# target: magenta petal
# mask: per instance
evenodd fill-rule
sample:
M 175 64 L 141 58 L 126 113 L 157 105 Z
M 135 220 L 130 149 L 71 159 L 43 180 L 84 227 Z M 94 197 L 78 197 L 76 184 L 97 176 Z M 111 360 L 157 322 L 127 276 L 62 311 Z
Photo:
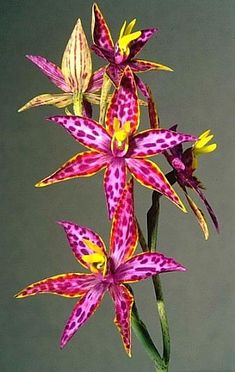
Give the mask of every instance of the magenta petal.
M 64 229 L 70 246 L 76 258 L 83 266 L 88 267 L 87 263 L 82 260 L 82 255 L 88 255 L 94 253 L 90 248 L 88 248 L 84 242 L 84 239 L 90 241 L 100 247 L 105 254 L 106 249 L 103 241 L 99 235 L 93 231 L 86 227 L 78 225 L 72 222 L 68 221 L 57 221 Z
M 113 61 L 113 53 L 111 53 L 107 50 L 97 46 L 94 43 L 92 46 L 91 44 L 91 48 L 95 53 L 96 55 L 108 61 L 109 62 Z
M 111 144 L 111 139 L 110 137 L 104 128 L 93 120 L 88 118 L 75 116 L 53 116 L 48 119 L 62 126 L 78 141 L 85 146 L 94 150 L 104 152 L 109 152 Z
M 142 253 L 135 256 L 131 258 L 127 261 L 120 265 L 117 269 L 115 273 L 115 277 L 116 281 L 125 283 L 138 281 L 143 280 L 151 276 L 165 272 L 176 271 L 186 271 L 185 267 L 180 264 L 173 259 L 162 255 L 164 254 L 147 252 L 148 253 Z
M 106 288 L 99 282 L 95 287 L 85 294 L 75 306 L 69 319 L 66 325 L 62 335 L 60 345 L 62 349 L 65 346 L 80 327 L 91 317 L 99 306 L 105 292 Z
M 113 159 L 107 168 L 104 177 L 104 184 L 109 216 L 110 220 L 112 218 L 117 206 L 119 200 L 122 194 L 126 184 L 126 174 L 127 172 L 124 158 L 113 158 Z
M 66 92 L 70 92 L 71 90 L 69 86 L 67 85 L 65 81 L 62 73 L 59 67 L 45 58 L 40 56 L 26 55 L 27 59 L 28 59 L 32 62 L 59 88 Z
M 106 71 L 106 72 L 109 77 L 112 81 L 115 86 L 117 87 L 120 83 L 122 77 L 123 71 L 118 67 L 120 66 L 111 63 L 107 66 Z
M 93 93 L 100 90 L 102 88 L 103 80 L 103 76 L 105 71 L 105 67 L 101 67 L 100 69 L 93 73 L 93 75 L 92 75 L 87 89 L 86 92 Z
M 130 149 L 128 154 L 132 157 L 143 157 L 156 155 L 181 143 L 189 141 L 194 141 L 198 138 L 195 136 L 163 129 L 151 129 L 139 133 L 133 137 L 130 142 Z
M 139 89 L 145 98 L 149 99 L 149 94 L 147 86 L 143 81 L 143 80 L 139 78 L 135 73 L 134 75 L 136 84 Z
M 97 4 L 93 4 L 92 15 L 92 35 L 93 41 L 97 46 L 107 50 L 112 51 L 114 46 L 112 38 L 107 24 Z
M 117 267 L 123 262 L 133 255 L 137 245 L 138 239 L 138 232 L 134 212 L 133 187 L 133 178 L 128 183 L 119 201 L 116 211 L 114 215 L 111 233 L 110 240 L 110 257 L 112 261 L 113 268 Z
M 195 190 L 199 195 L 205 205 L 210 216 L 217 231 L 218 233 L 219 231 L 219 223 L 215 213 L 211 206 L 207 200 L 205 196 L 201 190 L 201 189 L 197 187 L 193 187 Z
M 153 28 L 149 29 L 141 30 L 141 35 L 137 39 L 132 41 L 129 46 L 130 50 L 129 60 L 130 59 L 132 58 L 140 52 L 148 41 L 158 30 L 157 28 Z
M 114 285 L 110 287 L 110 293 L 113 299 L 115 306 L 115 317 L 114 321 L 121 335 L 124 347 L 129 356 L 131 356 L 131 315 L 132 307 L 134 300 L 132 295 L 126 287 L 122 285 Z

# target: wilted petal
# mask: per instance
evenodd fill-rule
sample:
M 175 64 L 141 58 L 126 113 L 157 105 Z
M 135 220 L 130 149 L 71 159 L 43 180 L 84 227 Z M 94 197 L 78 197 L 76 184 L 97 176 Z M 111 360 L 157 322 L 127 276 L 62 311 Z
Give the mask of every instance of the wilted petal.
M 123 158 L 114 158 L 110 163 L 105 172 L 104 179 L 104 185 L 107 204 L 110 219 L 112 218 L 117 206 L 119 200 L 122 194 L 126 184 L 126 177 L 127 171 L 125 162 Z
M 130 133 L 135 132 L 138 127 L 139 123 L 139 108 L 137 92 L 136 86 L 133 75 L 129 67 L 127 67 L 124 72 L 121 80 L 119 88 L 115 91 L 111 99 L 111 101 L 107 111 L 106 122 L 107 131 L 112 135 L 114 131 L 113 124 L 116 117 L 121 124 L 121 128 L 126 122 L 130 122 Z
M 148 160 L 142 159 L 136 159 L 130 158 L 125 160 L 126 161 L 130 171 L 137 180 L 143 185 L 151 189 L 155 190 L 164 195 L 168 198 L 180 208 L 185 212 L 186 210 L 183 204 L 178 196 L 172 187 L 169 183 L 166 178 L 157 165 L 152 162 Z
M 137 73 L 139 72 L 143 72 L 153 70 L 172 71 L 173 71 L 170 67 L 157 63 L 149 61 L 138 59 L 134 60 L 133 60 L 128 63 L 131 68 L 133 72 Z
M 199 224 L 201 228 L 205 238 L 207 240 L 209 236 L 209 233 L 207 223 L 203 213 L 201 209 L 197 207 L 197 206 L 190 196 L 185 192 L 186 197 L 191 208 L 196 217 Z
M 141 34 L 137 39 L 132 41 L 129 46 L 130 50 L 130 52 L 129 59 L 133 58 L 137 53 L 139 53 L 148 41 L 158 30 L 157 28 L 151 28 L 153 29 L 149 29 L 141 30 Z
M 34 283 L 24 289 L 18 293 L 15 297 L 20 298 L 26 297 L 38 294 L 45 293 L 49 293 L 58 295 L 66 297 L 76 297 L 80 296 L 84 294 L 93 287 L 96 283 L 96 275 L 92 274 L 69 273 L 67 274 L 62 274 L 58 275 L 48 278 L 42 280 Z
M 94 4 L 92 10 L 92 26 L 91 26 L 93 42 L 99 47 L 106 49 L 112 52 L 114 47 L 113 41 L 108 27 L 104 18 L 97 4 Z
M 87 177 L 95 174 L 107 165 L 110 160 L 108 156 L 92 151 L 87 152 L 79 153 L 69 160 L 64 165 L 51 175 L 47 177 L 35 185 L 37 187 L 43 187 L 52 184 L 67 180 L 74 178 L 83 176 Z
M 85 34 L 82 27 L 81 21 L 82 20 L 78 19 L 67 45 L 62 59 L 62 66 L 61 68 L 66 82 L 70 87 L 73 92 L 85 92 L 88 86 L 91 77 L 92 71 L 92 65 L 90 51 L 86 38 Z
M 127 261 L 120 265 L 117 269 L 115 273 L 115 278 L 119 283 L 124 282 L 124 283 L 140 281 L 145 279 L 151 276 L 165 272 L 176 271 L 186 271 L 185 267 L 180 264 L 173 259 L 165 256 L 163 254 L 157 253 L 145 252 L 147 253 L 142 253 L 135 256 L 131 258 Z
M 94 313 L 99 306 L 105 292 L 106 288 L 99 283 L 84 295 L 77 304 L 76 304 L 68 321 L 62 335 L 60 345 L 62 349 L 68 342 L 76 332 Z
M 129 156 L 134 157 L 143 157 L 156 155 L 181 143 L 189 141 L 196 141 L 197 137 L 195 136 L 163 129 L 149 129 L 151 130 L 146 130 L 137 134 L 131 139 L 130 144 Z
M 124 347 L 128 355 L 131 356 L 131 316 L 132 306 L 134 302 L 134 298 L 127 288 L 123 285 L 118 285 L 110 287 L 110 292 L 114 302 L 115 306 L 115 317 L 114 321 L 121 335 Z
M 70 93 L 63 93 L 61 94 L 43 94 L 36 97 L 32 99 L 19 109 L 18 112 L 20 112 L 24 111 L 33 107 L 45 105 L 53 105 L 59 108 L 65 107 L 71 104 L 73 99 L 72 94 Z
M 100 69 L 93 73 L 89 82 L 89 84 L 86 91 L 90 93 L 93 93 L 98 91 L 102 88 L 103 80 L 103 76 L 105 72 L 106 67 L 101 67 Z
M 53 116 L 48 119 L 62 126 L 78 141 L 82 144 L 88 147 L 97 151 L 107 152 L 111 151 L 110 149 L 111 139 L 104 128 L 93 120 L 88 118 L 75 116 Z
M 27 59 L 28 59 L 32 62 L 59 88 L 66 92 L 71 92 L 71 90 L 69 86 L 65 81 L 64 77 L 59 67 L 45 58 L 40 56 L 26 55 Z
M 104 255 L 106 250 L 105 245 L 101 237 L 96 233 L 90 229 L 86 227 L 78 225 L 70 221 L 57 221 L 64 229 L 70 246 L 76 258 L 81 264 L 87 268 L 89 268 L 89 266 L 82 258 L 83 255 L 88 255 L 94 253 L 84 242 L 84 240 L 88 240 L 96 245 L 101 248 Z
M 123 262 L 133 255 L 138 241 L 138 232 L 134 212 L 133 187 L 133 178 L 128 183 L 119 201 L 113 220 L 111 233 L 110 240 L 110 256 L 112 260 L 114 267 L 117 267 Z

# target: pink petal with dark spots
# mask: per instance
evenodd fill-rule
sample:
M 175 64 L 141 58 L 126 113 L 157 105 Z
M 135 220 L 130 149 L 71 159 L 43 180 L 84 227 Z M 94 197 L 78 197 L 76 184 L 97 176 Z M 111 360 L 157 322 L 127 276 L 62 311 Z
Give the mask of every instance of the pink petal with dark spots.
M 87 247 L 83 240 L 88 240 L 100 247 L 105 254 L 106 249 L 103 241 L 101 237 L 96 233 L 90 229 L 86 227 L 78 225 L 70 221 L 57 221 L 64 229 L 70 246 L 77 260 L 85 267 L 89 268 L 88 264 L 82 260 L 82 255 L 88 255 L 94 253 L 89 247 Z
M 164 175 L 157 165 L 149 160 L 128 158 L 130 159 L 126 159 L 126 162 L 130 171 L 137 180 L 143 185 L 151 189 L 155 190 L 164 195 L 185 212 L 186 211 L 184 206 L 180 199 L 172 187 L 169 183 Z
M 115 269 L 123 262 L 133 255 L 137 245 L 138 239 L 138 232 L 134 212 L 133 187 L 133 178 L 128 183 L 120 199 L 115 213 L 113 219 L 111 234 L 110 239 L 110 258 Z
M 113 158 L 107 168 L 105 172 L 104 179 L 104 185 L 107 204 L 109 216 L 110 220 L 112 218 L 115 211 L 120 198 L 122 194 L 126 184 L 126 177 L 127 171 L 124 158 Z
M 97 279 L 96 275 L 92 274 L 69 273 L 67 274 L 62 274 L 47 278 L 32 284 L 21 291 L 16 295 L 17 298 L 21 298 L 43 293 L 49 293 L 58 295 L 66 297 L 77 297 L 85 294 L 89 290 L 95 286 Z
M 131 356 L 131 315 L 132 307 L 134 302 L 134 298 L 127 288 L 123 285 L 118 285 L 110 287 L 110 292 L 114 302 L 115 306 L 115 317 L 114 321 L 121 335 L 122 341 L 125 349 L 128 355 Z
M 136 84 L 139 89 L 145 98 L 146 96 L 147 100 L 149 98 L 149 94 L 147 85 L 143 82 L 143 80 L 139 78 L 135 73 L 134 75 Z
M 112 51 L 114 47 L 113 41 L 107 24 L 97 4 L 94 4 L 92 10 L 92 26 L 91 26 L 93 42 L 99 47 Z
M 180 264 L 173 259 L 165 256 L 163 254 L 157 253 L 145 252 L 147 253 L 142 253 L 135 256 L 131 258 L 118 267 L 115 273 L 115 278 L 119 283 L 123 282 L 124 283 L 140 281 L 152 276 L 158 274 L 165 272 L 176 271 L 186 271 L 185 267 Z
M 91 50 L 93 50 L 97 56 L 102 58 L 108 61 L 109 62 L 113 62 L 113 53 L 106 49 L 99 47 L 94 44 L 91 45 Z
M 130 68 L 131 66 L 132 71 L 136 73 L 140 72 L 144 72 L 152 70 L 173 71 L 172 70 L 172 69 L 162 64 L 161 64 L 154 62 L 138 59 L 134 60 L 131 60 L 129 63 Z
M 120 122 L 122 126 L 129 120 L 131 128 L 131 134 L 137 130 L 139 123 L 139 108 L 137 92 L 136 86 L 132 72 L 130 68 L 126 67 L 121 80 L 120 85 L 113 95 L 109 106 L 107 111 L 106 120 L 106 124 L 107 130 L 112 136 L 113 132 L 113 126 L 114 118 L 117 118 Z
M 205 196 L 199 187 L 194 188 L 195 190 L 198 194 L 202 200 L 205 205 L 208 212 L 211 218 L 217 232 L 219 232 L 219 223 L 217 217 L 215 213 Z
M 110 63 L 107 67 L 106 70 L 106 72 L 109 77 L 112 81 L 115 86 L 118 87 L 120 83 L 123 74 L 123 70 L 118 67 L 120 66 L 113 64 Z
M 99 124 L 93 120 L 88 118 L 75 116 L 53 116 L 48 119 L 62 126 L 78 141 L 85 146 L 94 150 L 104 152 L 108 152 L 112 150 L 110 150 L 111 142 L 111 138 L 103 127 L 103 126 Z
M 32 62 L 59 88 L 66 92 L 71 92 L 70 88 L 65 81 L 64 77 L 60 68 L 56 65 L 45 58 L 40 56 L 26 55 L 27 59 L 28 59 Z
M 93 93 L 98 91 L 102 88 L 103 80 L 103 75 L 105 71 L 105 67 L 101 67 L 101 68 L 93 73 L 89 82 L 89 84 L 87 88 L 86 92 Z
M 52 174 L 41 181 L 34 186 L 39 187 L 43 187 L 52 184 L 71 179 L 73 178 L 85 176 L 85 177 L 94 175 L 108 164 L 110 160 L 110 157 L 94 151 L 86 151 L 88 152 L 79 153 L 69 160 L 60 168 Z
M 143 157 L 156 155 L 181 143 L 191 141 L 195 141 L 198 137 L 182 133 L 170 131 L 165 129 L 149 129 L 151 130 L 146 130 L 137 134 L 133 137 L 131 139 L 129 147 L 129 151 L 128 155 L 132 157 Z
M 99 306 L 102 299 L 106 290 L 107 289 L 100 283 L 93 288 L 85 294 L 75 306 L 69 319 L 66 325 L 61 338 L 60 347 L 63 348 L 77 331 L 91 317 Z
M 153 28 L 149 29 L 141 30 L 141 35 L 137 39 L 132 41 L 129 46 L 130 50 L 129 60 L 130 59 L 132 58 L 140 52 L 148 41 L 158 30 L 157 28 Z

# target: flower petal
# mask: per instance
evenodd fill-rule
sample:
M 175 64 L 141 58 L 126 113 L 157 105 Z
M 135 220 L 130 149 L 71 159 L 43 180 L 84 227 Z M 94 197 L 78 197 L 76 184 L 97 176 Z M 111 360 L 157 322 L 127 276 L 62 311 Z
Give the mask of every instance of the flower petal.
M 137 92 L 136 83 L 135 85 L 134 77 L 130 68 L 126 67 L 121 80 L 120 85 L 113 95 L 109 106 L 107 111 L 106 122 L 107 131 L 112 135 L 114 132 L 113 123 L 115 118 L 117 118 L 121 124 L 121 128 L 126 122 L 130 121 L 130 134 L 136 131 L 138 127 L 139 123 L 139 108 Z
M 126 160 L 127 164 L 130 171 L 137 180 L 143 185 L 151 189 L 155 190 L 164 195 L 168 198 L 181 209 L 185 212 L 187 212 L 181 200 L 167 180 L 166 178 L 157 165 L 152 162 L 148 160 L 142 159 L 136 159 L 130 158 Z
M 183 142 L 192 141 L 196 141 L 197 137 L 195 136 L 163 129 L 151 129 L 140 132 L 133 137 L 130 142 L 129 149 L 130 149 L 128 155 L 132 157 L 147 157 L 155 155 L 161 153 L 166 150 L 171 148 Z
M 102 249 L 102 251 L 105 255 L 106 249 L 105 244 L 100 236 L 89 228 L 82 226 L 80 226 L 70 221 L 63 221 L 57 221 L 63 227 L 67 237 L 70 246 L 76 258 L 84 267 L 89 268 L 89 266 L 82 258 L 83 255 L 87 255 L 95 253 L 84 243 L 84 239 L 90 241 Z
M 80 327 L 91 317 L 99 306 L 102 299 L 106 290 L 106 288 L 99 282 L 97 285 L 85 294 L 75 306 L 69 319 L 66 325 L 62 335 L 60 345 L 62 349 L 65 346 Z
M 41 181 L 34 186 L 38 187 L 42 187 L 59 182 L 82 176 L 91 176 L 95 174 L 107 165 L 110 160 L 108 156 L 98 153 L 94 151 L 89 151 L 87 152 L 79 153 L 69 160 L 60 168 L 52 174 Z
M 32 62 L 59 88 L 66 92 L 71 92 L 71 90 L 69 86 L 65 81 L 64 77 L 59 67 L 45 58 L 40 56 L 26 55 L 27 60 L 28 59 Z
M 101 67 L 101 68 L 94 72 L 91 77 L 89 83 L 89 84 L 86 91 L 90 93 L 93 93 L 98 91 L 102 88 L 103 80 L 103 76 L 105 72 L 106 67 Z
M 136 84 L 139 89 L 144 96 L 145 97 L 148 99 L 149 97 L 148 87 L 147 86 L 142 79 L 140 79 L 135 73 L 134 75 Z
M 137 245 L 138 239 L 138 232 L 134 212 L 133 187 L 133 178 L 128 183 L 119 201 L 113 220 L 110 239 L 110 256 L 115 269 L 119 265 L 133 255 Z
M 61 108 L 67 106 L 71 104 L 73 98 L 71 93 L 63 93 L 61 94 L 43 94 L 36 97 L 32 99 L 19 109 L 18 112 L 20 112 L 24 111 L 33 107 L 45 105 L 53 105 L 59 108 Z
M 122 341 L 125 349 L 128 355 L 131 356 L 131 314 L 132 308 L 134 301 L 133 295 L 129 291 L 124 285 L 113 285 L 110 289 L 110 293 L 113 299 L 115 306 L 115 317 L 114 321 L 121 335 Z
M 157 70 L 168 71 L 172 72 L 173 71 L 170 67 L 157 63 L 149 61 L 138 59 L 137 59 L 129 62 L 129 66 L 130 66 L 133 72 L 137 73 L 139 72 L 143 72 L 153 70 Z
M 38 294 L 45 293 L 49 293 L 59 295 L 65 297 L 77 297 L 85 294 L 89 290 L 96 284 L 96 275 L 92 274 L 69 273 L 67 274 L 62 274 L 47 278 L 32 284 L 27 287 L 19 292 L 15 297 L 20 298 L 31 296 Z
M 112 218 L 117 206 L 119 200 L 122 194 L 126 184 L 127 171 L 125 162 L 123 158 L 119 158 L 117 157 L 112 160 L 107 168 L 105 172 L 104 179 L 104 185 L 107 204 L 110 219 Z
M 189 196 L 187 192 L 185 192 L 185 195 L 192 210 L 195 215 L 200 226 L 204 235 L 206 241 L 208 239 L 209 235 L 209 233 L 207 223 L 203 213 L 201 209 L 197 207 L 197 206 L 190 196 Z
M 114 47 L 113 41 L 108 27 L 106 22 L 97 4 L 94 4 L 92 10 L 92 24 L 91 28 L 92 32 L 92 37 L 94 44 L 95 44 L 99 47 L 106 49 L 112 52 Z
M 116 65 L 111 63 L 107 66 L 106 71 L 106 72 L 109 77 L 115 86 L 118 87 L 120 83 L 123 74 L 123 70 L 122 70 Z
M 153 28 L 149 29 L 141 30 L 141 34 L 137 39 L 132 41 L 129 46 L 130 50 L 129 60 L 130 59 L 132 58 L 139 53 L 148 41 L 155 33 L 159 31 L 157 28 Z
M 119 266 L 115 273 L 115 280 L 118 282 L 128 283 L 143 280 L 149 277 L 163 272 L 178 271 L 186 271 L 185 267 L 180 264 L 173 259 L 165 256 L 159 253 L 145 252 L 134 256 Z
M 205 205 L 210 216 L 217 232 L 219 232 L 219 223 L 215 213 L 211 206 L 207 200 L 205 196 L 201 190 L 201 189 L 197 187 L 193 187 L 194 189 L 199 195 Z
M 92 64 L 90 51 L 85 34 L 82 27 L 81 21 L 82 20 L 78 19 L 65 49 L 62 60 L 62 66 L 61 68 L 66 82 L 70 87 L 72 92 L 85 92 L 88 86 L 92 73 Z
M 83 116 L 88 117 L 86 118 L 91 118 L 92 116 L 92 107 L 91 103 L 87 100 L 86 100 L 84 96 L 83 103 Z
M 71 116 L 53 116 L 48 119 L 62 126 L 78 141 L 85 146 L 97 151 L 106 152 L 110 152 L 111 141 L 110 137 L 104 128 L 93 120 L 85 117 Z

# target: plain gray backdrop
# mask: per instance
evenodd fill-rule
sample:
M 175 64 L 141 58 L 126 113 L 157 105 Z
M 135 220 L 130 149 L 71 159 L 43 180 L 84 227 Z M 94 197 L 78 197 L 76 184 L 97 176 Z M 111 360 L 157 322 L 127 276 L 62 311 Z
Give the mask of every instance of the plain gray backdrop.
M 47 116 L 62 113 L 54 107 L 36 108 L 18 115 L 17 109 L 29 99 L 39 94 L 59 91 L 33 65 L 24 58 L 24 54 L 38 54 L 60 64 L 63 51 L 76 21 L 80 17 L 90 43 L 91 0 L 77 0 L 10 0 L 1 2 L 1 172 L 2 176 L 1 209 L 2 242 L 1 247 L 1 362 L 1 372 L 105 372 L 152 371 L 152 364 L 133 334 L 133 356 L 130 360 L 125 354 L 118 333 L 113 324 L 113 305 L 107 295 L 94 316 L 74 337 L 62 352 L 59 348 L 59 338 L 76 300 L 47 295 L 17 300 L 12 296 L 25 286 L 42 278 L 64 272 L 79 272 L 80 268 L 70 251 L 64 233 L 55 221 L 59 219 L 68 219 L 94 229 L 108 242 L 110 227 L 107 217 L 102 184 L 102 173 L 92 177 L 77 179 L 41 189 L 34 188 L 34 184 L 82 149 L 64 130 L 46 121 Z M 148 0 L 112 1 L 100 0 L 99 3 L 115 39 L 124 19 L 138 18 L 136 29 L 158 26 L 160 31 L 146 46 L 140 57 L 167 64 L 174 69 L 174 73 L 150 72 L 142 76 L 151 86 L 158 103 L 162 126 L 168 127 L 177 122 L 181 131 L 198 134 L 209 128 L 213 130 L 219 148 L 216 152 L 201 159 L 197 174 L 207 188 L 206 194 L 217 213 L 221 226 L 221 234 L 217 234 L 209 220 L 210 238 L 205 241 L 192 213 L 184 214 L 166 199 L 162 200 L 159 233 L 159 250 L 183 263 L 189 270 L 185 273 L 170 273 L 162 276 L 172 339 L 171 372 L 235 372 L 234 341 L 235 337 L 234 262 L 235 257 L 234 236 L 234 153 L 235 123 L 234 82 L 235 0 Z M 150 280 L 133 285 L 139 310 L 160 349 L 161 337 Z M 145 214 L 150 205 L 151 191 L 136 184 L 136 212 L 145 231 Z M 161 156 L 156 159 L 166 173 L 170 169 L 166 162 Z M 94 69 L 104 63 L 94 55 Z M 148 126 L 146 112 L 142 116 L 142 127 Z M 180 188 L 175 187 L 183 198 Z

